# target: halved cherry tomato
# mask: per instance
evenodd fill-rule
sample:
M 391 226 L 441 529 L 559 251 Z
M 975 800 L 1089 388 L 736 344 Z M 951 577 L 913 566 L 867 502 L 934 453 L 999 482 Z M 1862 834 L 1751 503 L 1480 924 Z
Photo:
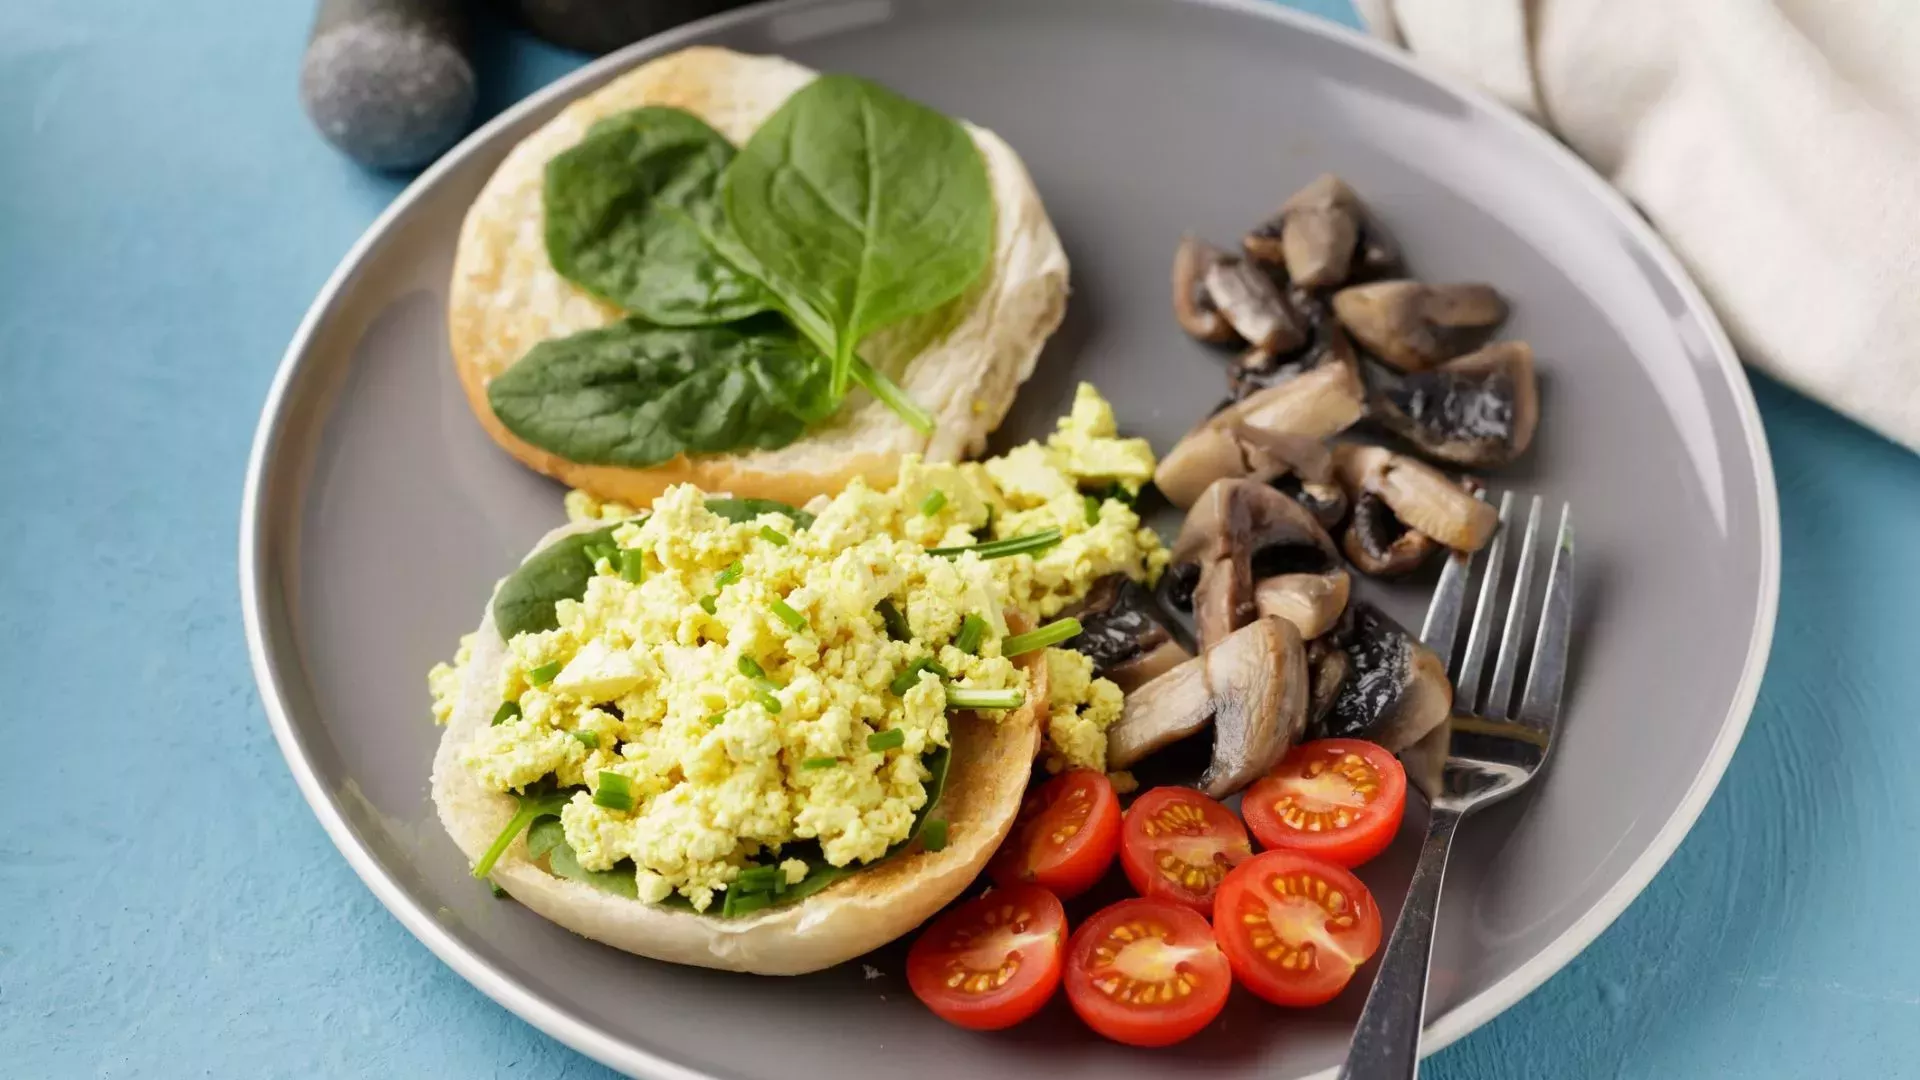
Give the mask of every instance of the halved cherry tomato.
M 992 880 L 1004 887 L 1022 883 L 1036 884 L 1067 900 L 1083 892 L 1102 877 L 1113 860 L 1118 845 L 1121 817 L 1117 797 L 1107 777 L 1093 769 L 1075 769 L 1064 772 L 1028 795 L 1013 828 L 987 868 Z
M 1216 888 L 1230 869 L 1253 854 L 1246 829 L 1230 810 L 1200 792 L 1184 787 L 1158 787 L 1139 796 L 1123 816 L 1120 858 L 1128 879 L 1142 896 L 1184 904 L 1210 916 Z
M 976 1030 L 1000 1030 L 1032 1016 L 1050 999 L 1060 982 L 1067 927 L 1064 911 L 1056 896 L 1031 884 L 999 889 L 962 904 L 937 919 L 914 943 L 907 957 L 907 979 L 912 992 L 937 1015 L 955 1025 Z
M 1381 934 L 1380 912 L 1365 885 L 1343 868 L 1294 852 L 1279 850 L 1256 855 L 1230 872 L 1217 893 L 1214 916 L 1216 935 L 1237 979 L 1256 995 L 1282 1006 L 1315 1006 L 1331 1000 L 1349 983 L 1355 970 L 1377 950 Z
M 1167 1046 L 1185 1039 L 1203 1029 L 1224 1007 L 1232 981 L 1229 967 L 1205 919 L 1186 906 L 1149 899 L 1128 899 L 1098 911 L 1075 931 L 1068 946 L 1064 989 L 1074 1010 L 1095 1032 L 1119 1042 L 1142 1047 Z
M 1272 771 L 1252 786 L 1243 797 L 1242 810 L 1249 828 L 1265 848 L 1294 850 L 1345 867 L 1356 867 L 1375 857 L 1390 844 L 1401 824 L 1406 802 L 1406 774 L 1401 764 L 1389 751 L 1373 743 L 1351 739 L 1327 739 L 1296 745 Z

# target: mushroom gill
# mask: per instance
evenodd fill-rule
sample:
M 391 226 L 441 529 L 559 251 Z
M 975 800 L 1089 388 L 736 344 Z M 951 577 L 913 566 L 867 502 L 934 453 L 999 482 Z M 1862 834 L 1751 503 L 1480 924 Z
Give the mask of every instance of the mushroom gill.
M 1205 277 L 1210 268 L 1228 258 L 1226 254 L 1195 237 L 1184 236 L 1177 250 L 1171 274 L 1172 303 L 1178 322 L 1187 333 L 1201 341 L 1219 344 L 1233 341 L 1236 336 L 1233 328 L 1220 312 L 1205 287 Z
M 1397 753 L 1414 745 L 1449 717 L 1453 693 L 1441 659 L 1373 605 L 1358 601 L 1351 606 L 1352 617 L 1327 640 L 1344 651 L 1349 669 L 1325 716 L 1313 724 L 1311 733 L 1314 738 L 1360 738 L 1375 742 Z
M 1373 418 L 1429 456 L 1447 462 L 1479 468 L 1500 467 L 1518 458 L 1529 447 L 1538 422 L 1538 397 L 1532 350 L 1524 341 L 1496 342 L 1429 370 L 1403 374 L 1377 369 L 1371 401 Z
M 1245 479 L 1221 479 L 1210 485 L 1192 507 L 1172 548 L 1169 568 L 1162 581 L 1163 594 L 1172 606 L 1193 611 L 1197 645 L 1202 653 L 1257 617 L 1255 585 L 1258 580 L 1285 573 L 1321 573 L 1337 565 L 1336 549 L 1324 529 L 1301 505 L 1272 487 Z
M 1351 557 L 1356 550 L 1365 551 L 1367 560 L 1389 568 L 1371 571 L 1359 558 L 1354 561 L 1363 571 L 1392 573 L 1408 569 L 1427 553 L 1418 549 L 1418 541 L 1401 541 L 1404 531 L 1416 533 L 1458 551 L 1474 551 L 1485 545 L 1499 522 L 1494 509 L 1442 473 L 1417 460 L 1380 447 L 1349 444 L 1333 447 L 1334 468 L 1353 503 L 1353 517 L 1342 545 Z M 1396 558 L 1394 544 L 1406 543 Z
M 1129 692 L 1191 658 L 1191 654 L 1178 642 L 1158 614 L 1149 591 L 1120 573 L 1098 579 L 1080 603 L 1060 613 L 1078 618 L 1082 631 L 1063 646 L 1083 653 L 1094 661 L 1095 674 L 1114 681 L 1122 691 Z

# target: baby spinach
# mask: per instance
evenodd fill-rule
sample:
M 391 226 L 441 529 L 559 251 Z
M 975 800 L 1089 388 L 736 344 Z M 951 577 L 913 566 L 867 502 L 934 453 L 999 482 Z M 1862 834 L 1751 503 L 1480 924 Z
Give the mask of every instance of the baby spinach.
M 798 437 L 807 425 L 827 417 L 836 403 L 828 392 L 826 374 L 811 348 L 771 319 L 705 328 L 664 328 L 630 319 L 541 343 L 488 385 L 489 402 L 502 423 L 522 440 L 581 464 L 649 467 L 679 455 L 783 447 Z
M 538 818 L 529 829 L 527 841 L 530 855 L 536 859 L 545 856 L 550 872 L 559 877 L 580 882 L 609 893 L 631 899 L 638 899 L 634 864 L 629 860 L 620 860 L 612 870 L 592 871 L 581 867 L 575 852 L 566 840 L 563 825 L 557 816 Z
M 767 513 L 779 513 L 788 516 L 798 528 L 805 529 L 815 521 L 814 515 L 776 500 L 753 498 L 713 498 L 705 501 L 705 508 L 732 523 L 748 523 Z
M 523 633 L 550 630 L 558 626 L 555 605 L 560 599 L 581 599 L 595 571 L 595 564 L 587 549 L 611 542 L 615 524 L 600 529 L 570 535 L 534 553 L 503 582 L 493 600 L 492 610 L 496 627 L 503 641 Z
M 855 368 L 855 348 L 874 329 L 934 308 L 956 297 L 984 271 L 992 252 L 993 200 L 984 161 L 965 129 L 951 118 L 862 79 L 825 74 L 794 94 L 756 131 L 725 173 L 722 188 L 728 221 L 801 331 L 832 359 L 832 391 L 838 397 Z
M 717 195 L 721 177 L 737 151 L 723 136 L 692 114 L 674 108 L 644 107 L 596 122 L 582 141 L 553 158 L 546 166 L 543 194 L 546 248 L 557 273 L 592 293 L 656 324 L 668 326 L 710 325 L 738 320 L 770 308 L 771 299 L 751 272 L 741 268 L 751 260 L 732 238 Z

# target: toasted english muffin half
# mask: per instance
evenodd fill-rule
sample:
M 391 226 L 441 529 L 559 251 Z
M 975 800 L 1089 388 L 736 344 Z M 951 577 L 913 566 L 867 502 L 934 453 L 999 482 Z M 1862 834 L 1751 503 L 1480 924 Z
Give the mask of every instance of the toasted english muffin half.
M 800 504 L 813 495 L 836 493 L 857 475 L 880 487 L 892 484 L 900 455 L 920 452 L 928 461 L 952 461 L 977 453 L 1004 416 L 1064 312 L 1068 274 L 1066 256 L 1024 166 L 1012 149 L 992 132 L 966 125 L 986 164 L 995 203 L 994 247 L 988 269 L 964 294 L 939 309 L 883 330 L 862 342 L 861 356 L 890 374 L 937 422 L 933 435 L 921 435 L 864 392 L 855 391 L 838 413 L 782 449 L 678 457 L 649 468 L 580 464 L 528 444 L 506 429 L 488 403 L 487 384 L 540 342 L 615 322 L 622 313 L 557 275 L 545 248 L 542 194 L 546 162 L 581 140 L 593 122 L 644 105 L 686 109 L 739 146 L 792 94 L 816 76 L 812 70 L 777 57 L 751 56 L 715 47 L 695 47 L 654 59 L 573 103 L 510 151 L 470 208 L 460 231 L 449 296 L 449 342 L 469 402 L 486 431 L 515 458 L 541 472 L 602 497 L 642 505 L 677 483 Z
M 554 875 L 530 859 L 524 834 L 496 861 L 491 878 L 518 901 L 544 917 L 579 934 L 638 955 L 676 963 L 768 975 L 803 974 L 849 960 L 905 935 L 959 895 L 979 874 L 1010 829 L 1020 807 L 1038 751 L 1049 686 L 1043 649 L 1019 659 L 1030 678 L 1026 705 L 997 721 L 965 712 L 951 716 L 951 756 L 945 788 L 938 805 L 948 824 L 947 846 L 937 852 L 910 850 L 885 858 L 799 902 L 735 919 L 648 904 Z M 443 825 L 471 862 L 479 859 L 517 811 L 512 796 L 484 789 L 458 759 L 463 747 L 493 722 L 506 646 L 494 626 L 490 602 L 473 643 L 464 682 L 434 758 L 431 792 Z M 574 533 L 600 527 L 589 522 L 550 532 L 534 550 Z

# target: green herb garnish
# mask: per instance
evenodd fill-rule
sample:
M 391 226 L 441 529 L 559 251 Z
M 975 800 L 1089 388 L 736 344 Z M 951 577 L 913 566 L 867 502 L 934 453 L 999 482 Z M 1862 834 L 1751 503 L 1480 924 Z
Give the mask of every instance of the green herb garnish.
M 633 810 L 635 803 L 630 782 L 624 774 L 603 770 L 598 773 L 598 782 L 592 797 L 593 804 L 606 808 L 623 811 Z
M 1092 495 L 1085 495 L 1084 502 L 1086 523 L 1090 526 L 1097 525 L 1100 519 L 1101 500 Z
M 622 579 L 630 583 L 642 583 L 645 579 L 645 553 L 641 549 L 628 548 L 619 550 L 617 561 L 617 569 Z
M 875 606 L 881 616 L 890 639 L 897 641 L 912 641 L 911 628 L 903 615 L 890 599 L 884 598 Z
M 796 631 L 805 631 L 808 626 L 806 619 L 783 599 L 776 598 L 771 601 L 770 606 L 775 615 L 790 628 Z
M 1083 628 L 1076 618 L 1068 617 L 1060 619 L 1031 631 L 1006 638 L 1002 643 L 1002 656 L 1012 657 L 1061 643 L 1079 634 Z
M 903 746 L 905 741 L 905 734 L 904 730 L 896 728 L 869 734 L 866 741 L 867 746 L 870 751 L 881 752 Z
M 958 649 L 966 653 L 976 655 L 986 632 L 989 628 L 985 620 L 978 615 L 970 613 L 963 618 L 960 628 L 952 643 Z
M 922 516 L 931 517 L 936 514 L 947 505 L 948 499 L 943 491 L 936 489 L 928 494 L 922 501 L 919 509 Z
M 520 717 L 523 713 L 520 704 L 514 700 L 509 700 L 503 702 L 492 717 L 491 726 L 497 726 L 501 724 Z
M 949 686 L 946 690 L 946 706 L 953 709 L 982 709 L 1001 710 L 1018 708 L 1024 701 L 1024 691 L 1017 689 L 998 690 L 955 687 Z
M 839 759 L 831 756 L 809 757 L 801 762 L 804 769 L 818 769 L 832 767 L 838 764 Z
M 1063 538 L 1059 528 L 1050 528 L 1022 536 L 983 542 L 972 545 L 928 549 L 929 554 L 947 557 L 956 557 L 971 551 L 982 559 L 993 559 L 1022 554 L 1034 554 L 1059 544 Z
M 472 869 L 472 876 L 479 879 L 488 877 L 499 858 L 519 835 L 528 829 L 538 817 L 558 814 L 571 798 L 570 791 L 555 794 L 531 795 L 519 794 L 513 795 L 518 805 L 514 815 Z
M 554 661 L 531 668 L 526 673 L 526 678 L 531 685 L 542 686 L 551 682 L 560 672 L 563 666 L 560 661 Z
M 744 575 L 744 568 L 741 560 L 734 560 L 716 576 L 714 584 L 716 589 L 724 588 L 738 581 Z
M 931 672 L 942 679 L 950 677 L 950 672 L 931 657 L 922 657 L 909 664 L 889 685 L 889 690 L 896 696 L 905 696 L 919 681 L 919 677 L 922 672 Z
M 717 613 L 717 595 L 713 594 L 709 594 L 700 598 L 698 602 L 699 606 L 709 615 L 713 615 Z
M 920 841 L 923 851 L 936 852 L 943 850 L 947 843 L 948 835 L 948 822 L 944 819 L 931 819 L 926 822 L 920 833 Z
M 759 535 L 769 542 L 781 547 L 788 546 L 790 542 L 788 537 L 769 526 L 762 525 L 759 530 Z
M 590 750 L 599 748 L 599 741 L 597 733 L 589 730 L 576 730 L 571 733 L 573 738 Z

